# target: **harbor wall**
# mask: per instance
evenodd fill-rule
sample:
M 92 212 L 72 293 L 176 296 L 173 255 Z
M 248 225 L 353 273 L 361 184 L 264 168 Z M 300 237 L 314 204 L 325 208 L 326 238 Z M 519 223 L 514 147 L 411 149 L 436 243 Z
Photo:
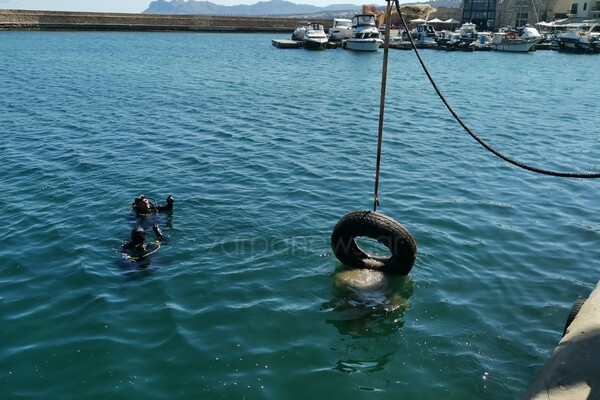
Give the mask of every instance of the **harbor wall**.
M 530 386 L 524 396 L 522 400 L 581 400 L 600 399 L 600 337 L 600 281 L 577 313 L 548 361 L 535 380 Z
M 295 18 L 282 18 L 260 17 L 192 15 L 135 14 L 131 13 L 101 13 L 46 11 L 12 10 L 0 10 L 0 30 L 97 30 L 130 31 L 187 31 L 210 32 L 254 32 L 258 33 L 279 32 L 291 33 L 300 23 L 308 21 Z M 331 26 L 331 20 L 320 20 L 316 19 L 311 21 L 323 24 L 326 30 Z

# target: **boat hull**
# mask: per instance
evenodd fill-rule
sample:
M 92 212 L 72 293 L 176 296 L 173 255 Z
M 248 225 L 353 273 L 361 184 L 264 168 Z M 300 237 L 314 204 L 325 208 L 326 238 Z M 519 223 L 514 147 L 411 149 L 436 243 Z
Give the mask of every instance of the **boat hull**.
M 584 42 L 576 40 L 567 40 L 559 38 L 558 43 L 558 50 L 562 52 L 578 53 L 583 54 L 589 53 L 593 54 L 596 53 L 600 53 L 600 42 L 596 41 L 590 42 L 591 41 Z
M 328 40 L 326 39 L 308 39 L 305 37 L 303 41 L 303 45 L 305 49 L 314 50 L 323 50 L 327 49 L 328 45 Z
M 535 42 L 522 42 L 520 43 L 494 43 L 490 44 L 490 48 L 495 51 L 514 52 L 529 52 L 534 50 Z
M 382 44 L 383 44 L 383 40 L 379 39 L 375 39 L 371 38 L 372 39 L 349 39 L 344 42 L 344 47 L 351 50 L 358 51 L 362 51 L 373 52 L 378 51 Z

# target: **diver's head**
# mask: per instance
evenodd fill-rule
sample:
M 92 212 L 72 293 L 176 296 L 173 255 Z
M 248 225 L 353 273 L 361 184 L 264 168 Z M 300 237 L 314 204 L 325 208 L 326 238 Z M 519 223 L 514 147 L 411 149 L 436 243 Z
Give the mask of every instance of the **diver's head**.
M 134 206 L 135 206 L 137 212 L 144 213 L 148 213 L 152 210 L 151 205 L 149 201 L 146 197 L 147 196 L 143 195 L 143 194 L 135 198 L 134 202 Z
M 170 204 L 174 203 L 175 200 L 174 200 L 173 196 L 169 195 L 166 200 L 167 200 L 167 203 Z
M 144 243 L 145 237 L 145 233 L 144 229 L 140 226 L 139 225 L 131 231 L 131 241 L 136 245 Z

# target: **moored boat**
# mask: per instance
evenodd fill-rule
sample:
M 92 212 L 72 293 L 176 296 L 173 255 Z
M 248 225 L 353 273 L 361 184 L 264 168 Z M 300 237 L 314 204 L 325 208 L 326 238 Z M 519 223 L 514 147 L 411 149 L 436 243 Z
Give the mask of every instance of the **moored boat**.
M 308 23 L 305 28 L 305 32 L 303 36 L 303 44 L 306 49 L 317 50 L 323 50 L 327 48 L 328 44 L 328 39 L 326 35 L 322 24 L 316 23 Z
M 558 50 L 563 52 L 584 53 L 600 53 L 600 24 L 582 24 L 559 35 L 558 34 L 557 40 Z
M 334 18 L 331 27 L 328 31 L 328 39 L 331 41 L 339 41 L 351 38 L 352 28 L 352 21 L 349 19 Z
M 534 50 L 534 45 L 542 39 L 542 37 L 536 29 L 528 26 L 524 26 L 518 30 L 508 29 L 493 33 L 490 45 L 491 50 L 511 52 L 528 52 Z
M 423 47 L 431 47 L 435 45 L 438 35 L 433 26 L 426 22 L 418 25 L 412 30 L 411 34 L 415 42 Z
M 444 30 L 439 33 L 435 39 L 437 45 L 435 48 L 448 50 L 449 51 L 475 51 L 474 43 L 477 39 L 477 32 L 475 28 L 475 24 L 470 23 L 466 23 L 457 31 L 452 31 Z
M 296 27 L 291 36 L 291 40 L 298 41 L 303 41 L 304 36 L 306 31 L 306 25 L 303 24 L 303 25 Z
M 379 36 L 379 32 L 376 25 L 375 16 L 371 14 L 361 14 L 359 15 L 355 15 L 352 19 L 352 30 L 350 38 L 343 42 L 345 48 L 357 51 L 377 51 L 384 41 Z

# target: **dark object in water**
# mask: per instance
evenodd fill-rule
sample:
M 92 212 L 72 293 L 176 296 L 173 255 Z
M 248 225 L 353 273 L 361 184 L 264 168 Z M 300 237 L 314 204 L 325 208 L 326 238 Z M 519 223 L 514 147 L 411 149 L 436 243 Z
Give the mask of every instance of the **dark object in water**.
M 342 217 L 334 228 L 331 238 L 331 245 L 334 253 L 341 262 L 347 265 L 358 268 L 369 268 L 402 275 L 408 275 L 416 259 L 417 246 L 414 240 L 406 228 L 391 218 L 377 212 L 367 211 L 353 211 Z M 362 236 L 374 239 L 388 248 L 391 253 L 391 257 L 376 257 L 369 254 L 359 247 L 355 239 Z

